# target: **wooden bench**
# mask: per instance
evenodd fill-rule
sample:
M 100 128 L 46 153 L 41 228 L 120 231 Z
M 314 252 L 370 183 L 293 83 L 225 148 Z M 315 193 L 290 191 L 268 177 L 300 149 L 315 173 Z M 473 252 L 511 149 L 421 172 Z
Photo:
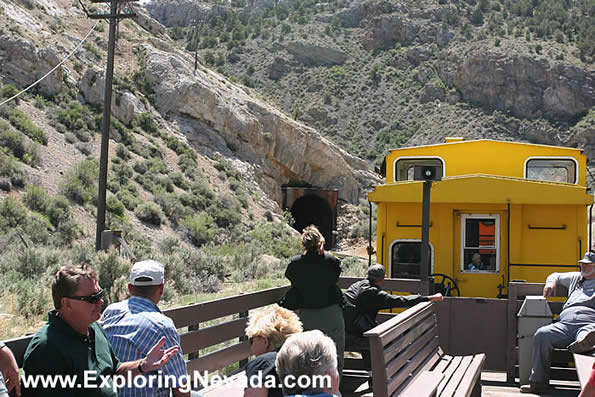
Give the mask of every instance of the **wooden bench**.
M 509 285 L 508 304 L 507 357 L 507 383 L 515 383 L 518 376 L 518 343 L 517 339 L 518 323 L 517 314 L 526 296 L 537 295 L 542 295 L 545 283 L 510 282 Z M 571 353 L 565 349 L 554 349 L 551 358 L 550 379 L 555 380 L 574 381 L 578 380 L 573 358 Z M 559 301 L 547 301 L 553 315 L 559 315 L 562 309 L 564 303 Z M 554 293 L 553 297 L 566 297 L 568 293 L 566 288 L 558 286 Z
M 397 315 L 364 334 L 370 341 L 373 378 L 373 397 L 404 396 L 481 396 L 480 376 L 486 357 L 483 353 L 466 356 L 452 356 L 444 354 L 439 342 L 437 319 L 431 302 L 423 302 Z

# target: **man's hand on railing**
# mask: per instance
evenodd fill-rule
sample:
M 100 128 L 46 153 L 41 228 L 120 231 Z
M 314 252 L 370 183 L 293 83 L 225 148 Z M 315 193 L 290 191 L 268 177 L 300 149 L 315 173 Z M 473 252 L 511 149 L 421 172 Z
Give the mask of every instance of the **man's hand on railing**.
M 441 293 L 437 293 L 428 297 L 431 302 L 442 302 L 444 299 L 443 295 Z
M 543 290 L 543 296 L 546 297 L 554 296 L 556 289 L 555 284 L 551 283 L 546 283 Z

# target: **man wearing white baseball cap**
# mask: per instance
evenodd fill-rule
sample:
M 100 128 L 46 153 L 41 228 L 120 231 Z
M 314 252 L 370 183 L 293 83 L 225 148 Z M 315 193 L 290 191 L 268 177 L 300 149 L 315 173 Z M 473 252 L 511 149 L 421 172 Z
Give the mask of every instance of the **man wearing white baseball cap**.
M 130 299 L 109 305 L 102 315 L 101 321 L 116 356 L 123 361 L 142 358 L 146 353 L 162 336 L 166 337 L 164 348 L 180 345 L 180 339 L 173 321 L 168 317 L 162 314 L 157 305 L 162 297 L 164 289 L 164 265 L 154 260 L 144 260 L 134 264 L 130 272 L 128 288 Z M 118 391 L 118 397 L 149 396 L 169 397 L 171 393 L 175 397 L 187 397 L 199 395 L 189 391 L 189 385 L 184 383 L 184 378 L 187 374 L 187 369 L 181 349 L 161 370 L 159 375 L 163 376 L 163 380 L 174 378 L 178 380 L 176 385 L 170 385 L 160 388 L 157 381 L 152 385 L 148 383 L 146 387 L 140 388 L 128 385 Z
M 540 328 L 535 332 L 532 361 L 532 369 L 529 379 L 529 384 L 521 386 L 520 391 L 524 393 L 538 394 L 547 390 L 549 383 L 550 354 L 554 347 L 561 348 L 566 347 L 574 353 L 584 353 L 595 349 L 595 252 L 586 252 L 583 259 L 578 261 L 581 267 L 581 272 L 553 273 L 547 277 L 543 293 L 545 297 L 552 296 L 558 285 L 568 288 L 568 297 L 559 316 L 559 321 Z

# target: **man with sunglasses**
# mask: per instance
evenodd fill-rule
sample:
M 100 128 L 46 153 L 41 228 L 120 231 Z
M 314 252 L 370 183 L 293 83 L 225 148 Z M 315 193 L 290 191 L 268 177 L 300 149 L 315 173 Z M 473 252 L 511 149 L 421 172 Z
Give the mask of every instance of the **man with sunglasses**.
M 115 352 L 116 356 L 121 360 L 135 360 L 143 356 L 163 335 L 166 339 L 165 346 L 180 346 L 180 340 L 177 330 L 172 320 L 163 314 L 157 306 L 164 292 L 164 265 L 154 260 L 145 260 L 134 264 L 130 272 L 128 287 L 130 299 L 109 305 L 104 312 L 101 319 L 102 324 Z M 171 392 L 174 397 L 188 397 L 199 394 L 191 394 L 190 387 L 187 383 L 187 367 L 181 350 L 178 350 L 168 363 L 160 370 L 158 375 L 165 379 L 176 379 L 176 385 L 165 385 L 165 381 L 160 387 L 157 382 L 144 388 L 135 388 L 125 387 L 119 391 L 119 397 L 169 397 Z
M 32 339 L 25 353 L 23 367 L 28 381 L 37 379 L 37 385 L 29 383 L 23 392 L 23 396 L 64 397 L 116 397 L 116 388 L 113 381 L 115 374 L 132 379 L 139 375 L 161 368 L 178 352 L 178 345 L 162 350 L 166 338 L 163 338 L 151 348 L 146 356 L 134 361 L 120 362 L 114 353 L 102 327 L 97 321 L 103 304 L 103 291 L 98 284 L 97 273 L 92 266 L 82 264 L 74 266 L 70 265 L 61 267 L 55 275 L 52 285 L 52 295 L 55 309 L 49 313 L 47 323 Z

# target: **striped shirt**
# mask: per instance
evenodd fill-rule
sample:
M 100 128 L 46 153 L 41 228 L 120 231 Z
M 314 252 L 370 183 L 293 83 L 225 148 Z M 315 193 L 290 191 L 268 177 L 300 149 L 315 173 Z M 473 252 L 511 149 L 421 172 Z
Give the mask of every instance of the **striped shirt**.
M 162 314 L 158 307 L 151 300 L 133 295 L 130 299 L 109 305 L 104 312 L 101 319 L 104 329 L 116 355 L 121 362 L 134 361 L 145 357 L 149 351 L 159 340 L 163 336 L 167 337 L 163 349 L 177 345 L 180 346 L 180 339 L 174 324 L 170 318 Z M 181 348 L 157 373 L 167 376 L 175 376 L 178 380 L 182 376 L 187 374 L 187 369 Z M 118 390 L 118 397 L 170 397 L 170 389 L 159 389 L 150 385 L 145 388 L 123 388 Z

